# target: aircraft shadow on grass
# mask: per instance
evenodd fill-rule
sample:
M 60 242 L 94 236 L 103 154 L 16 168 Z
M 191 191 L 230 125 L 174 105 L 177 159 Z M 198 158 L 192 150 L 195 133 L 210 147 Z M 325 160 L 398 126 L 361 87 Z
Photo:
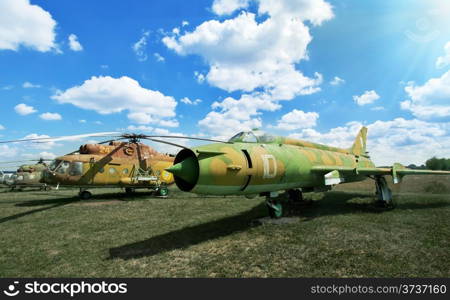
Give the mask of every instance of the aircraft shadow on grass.
M 0 219 L 0 224 L 9 221 L 13 220 L 29 215 L 40 212 L 59 207 L 63 206 L 76 201 L 77 200 L 71 199 L 63 198 L 61 199 L 52 199 L 55 200 L 59 200 L 56 204 L 44 207 L 31 210 L 23 212 L 13 215 L 5 217 Z M 16 206 L 29 206 L 27 205 L 23 205 L 22 203 L 19 204 L 14 205 Z M 44 205 L 42 204 L 36 204 L 39 205 Z
M 78 202 L 79 203 L 87 203 L 102 202 L 94 200 L 109 200 L 113 199 L 118 200 L 129 200 L 133 201 L 142 200 L 142 198 L 148 197 L 151 193 L 137 193 L 130 196 L 125 194 L 117 193 L 110 193 L 106 194 L 95 195 L 89 200 L 80 200 L 78 196 L 59 198 L 40 200 L 27 200 L 21 201 L 14 206 L 19 207 L 33 207 L 37 206 L 50 205 L 48 206 L 39 208 L 23 212 L 13 215 L 2 218 L 0 218 L 0 224 L 9 221 L 13 220 L 30 215 L 36 213 L 64 206 L 65 205 Z M 42 196 L 42 193 L 36 194 Z M 53 196 L 55 194 L 47 194 Z
M 210 222 L 184 228 L 153 237 L 149 239 L 109 249 L 110 259 L 118 258 L 127 259 L 137 258 L 147 256 L 151 256 L 168 251 L 183 248 L 202 243 L 206 241 L 225 236 L 238 232 L 243 231 L 255 225 L 251 221 L 265 214 L 265 204 L 262 203 L 249 210 L 237 215 L 231 216 Z
M 109 259 L 121 258 L 122 259 L 130 259 L 151 256 L 177 249 L 181 249 L 213 239 L 223 237 L 238 232 L 243 231 L 256 225 L 255 220 L 267 215 L 265 204 L 263 202 L 250 210 L 237 215 L 232 216 L 206 223 L 184 228 L 152 237 L 148 239 L 109 249 Z M 318 201 L 313 201 L 311 205 L 301 206 L 300 209 L 292 211 L 290 216 L 295 217 L 301 217 L 300 220 L 305 221 L 324 216 L 363 213 L 381 213 L 387 210 L 378 207 L 373 203 L 374 197 L 367 194 L 342 192 L 330 192 L 324 194 L 324 197 Z M 437 208 L 450 206 L 450 202 L 440 201 L 439 202 L 420 204 L 416 203 L 402 203 L 397 205 L 395 209 L 406 210 Z M 368 198 L 366 203 L 354 203 L 346 201 L 357 198 Z

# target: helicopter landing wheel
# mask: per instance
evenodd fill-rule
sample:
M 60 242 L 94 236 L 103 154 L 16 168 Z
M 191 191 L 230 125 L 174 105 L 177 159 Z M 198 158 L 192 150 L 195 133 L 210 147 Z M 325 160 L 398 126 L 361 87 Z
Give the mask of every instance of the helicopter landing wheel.
M 125 189 L 125 193 L 129 195 L 130 194 L 131 194 L 135 193 L 135 189 L 134 188 L 126 187 Z
M 164 186 L 162 186 L 158 189 L 157 194 L 158 192 L 158 196 L 165 197 L 167 197 L 169 192 L 168 188 Z
M 84 190 L 86 191 L 80 191 L 79 196 L 82 200 L 87 200 L 91 198 L 92 197 L 92 193 L 88 191 Z

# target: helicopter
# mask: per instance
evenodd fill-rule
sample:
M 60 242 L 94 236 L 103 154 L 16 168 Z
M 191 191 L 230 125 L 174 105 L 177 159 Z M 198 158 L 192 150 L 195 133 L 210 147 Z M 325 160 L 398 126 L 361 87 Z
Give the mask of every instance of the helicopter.
M 450 171 L 415 170 L 407 168 L 398 163 L 388 168 L 379 168 L 375 166 L 366 150 L 367 128 L 362 126 L 351 148 L 343 149 L 296 139 L 272 135 L 256 130 L 238 133 L 226 142 L 208 144 L 190 149 L 185 147 L 175 156 L 174 165 L 165 170 L 174 174 L 175 183 L 180 190 L 199 194 L 216 195 L 244 195 L 250 198 L 258 195 L 266 197 L 266 205 L 271 217 L 278 218 L 283 216 L 290 204 L 303 201 L 303 192 L 321 192 L 330 190 L 334 185 L 350 182 L 362 181 L 369 177 L 374 180 L 378 204 L 385 207 L 393 206 L 392 193 L 385 178 L 386 174 L 392 176 L 394 184 L 400 183 L 404 175 L 450 175 Z
M 15 173 L 8 177 L 4 176 L 3 183 L 10 187 L 10 190 L 21 189 L 25 187 L 38 187 L 42 190 L 50 190 L 50 186 L 43 182 L 42 181 L 43 177 L 43 173 L 48 167 L 45 161 L 51 161 L 50 159 L 38 158 L 37 163 L 33 164 L 28 164 L 20 165 Z M 14 163 L 27 161 L 37 161 L 35 160 L 32 159 L 28 160 L 18 161 L 2 162 L 5 163 Z
M 35 142 L 40 144 L 52 141 L 69 140 L 77 137 L 102 136 L 108 136 L 112 139 L 94 144 L 83 144 L 75 151 L 56 158 L 43 170 L 41 182 L 47 185 L 66 186 L 79 187 L 79 198 L 88 200 L 92 195 L 88 188 L 97 187 L 116 187 L 125 188 L 126 194 L 132 194 L 137 188 L 147 188 L 151 190 L 158 196 L 167 197 L 169 191 L 168 186 L 174 183 L 173 175 L 165 170 L 173 165 L 174 155 L 160 153 L 151 147 L 139 141 L 143 139 L 171 145 L 180 146 L 167 141 L 154 139 L 154 137 L 172 137 L 170 136 L 151 136 L 140 134 L 122 134 L 117 132 L 101 133 L 77 135 L 73 136 L 34 138 L 6 141 L 0 141 L 0 143 Z

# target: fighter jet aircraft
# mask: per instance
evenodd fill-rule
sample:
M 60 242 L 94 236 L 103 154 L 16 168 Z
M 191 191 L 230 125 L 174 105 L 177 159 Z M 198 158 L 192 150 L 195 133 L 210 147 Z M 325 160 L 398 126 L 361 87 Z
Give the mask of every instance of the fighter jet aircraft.
M 403 177 L 410 174 L 419 175 L 450 175 L 449 171 L 414 170 L 406 168 L 397 162 L 390 168 L 378 168 L 371 160 L 366 149 L 367 128 L 363 127 L 360 131 L 351 147 L 347 149 L 343 149 L 285 137 L 275 136 L 258 131 L 241 132 L 234 136 L 227 142 L 209 144 L 190 149 L 185 147 L 175 157 L 174 165 L 166 170 L 174 174 L 176 185 L 183 191 L 201 194 L 222 195 L 246 195 L 250 197 L 258 195 L 266 196 L 269 213 L 272 217 L 282 217 L 285 197 L 278 197 L 281 192 L 286 191 L 291 201 L 298 201 L 302 199 L 302 192 L 328 191 L 334 185 L 365 180 L 368 176 L 374 180 L 379 203 L 388 206 L 392 204 L 392 193 L 387 184 L 385 176 L 391 175 L 395 184 L 400 183 Z

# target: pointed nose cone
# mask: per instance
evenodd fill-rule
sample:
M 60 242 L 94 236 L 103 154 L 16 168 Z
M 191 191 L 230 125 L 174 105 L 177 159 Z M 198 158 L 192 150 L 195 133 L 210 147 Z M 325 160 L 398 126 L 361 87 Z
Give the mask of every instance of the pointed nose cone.
M 165 169 L 167 171 L 182 179 L 188 183 L 191 184 L 195 184 L 197 178 L 196 173 L 196 169 L 197 171 L 198 167 L 196 163 L 196 159 L 193 157 L 189 157 L 184 160 L 176 164 L 169 168 Z

